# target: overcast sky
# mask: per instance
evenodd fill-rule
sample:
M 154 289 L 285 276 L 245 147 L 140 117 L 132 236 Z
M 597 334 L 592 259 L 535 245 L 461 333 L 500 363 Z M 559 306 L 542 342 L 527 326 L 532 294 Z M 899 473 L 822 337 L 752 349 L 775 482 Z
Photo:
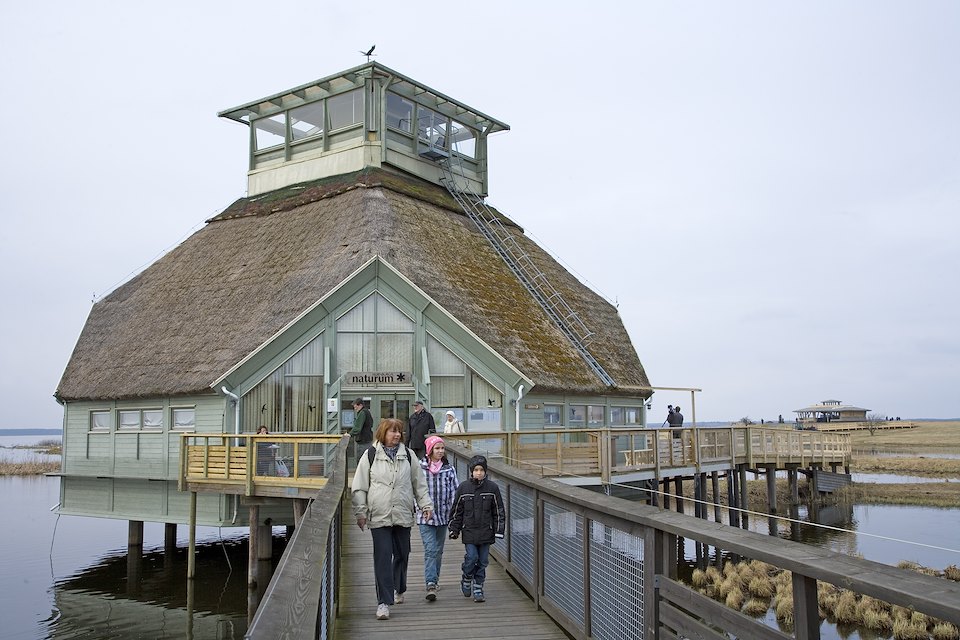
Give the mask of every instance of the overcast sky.
M 511 125 L 512 130 L 490 138 L 490 200 L 596 290 L 615 301 L 653 386 L 697 387 L 697 420 L 773 419 L 823 399 L 836 399 L 894 417 L 960 417 L 960 36 L 960 2 L 932 1 L 683 2 L 477 3 L 314 2 L 0 2 L 0 88 L 3 299 L 0 386 L 5 408 L 0 427 L 60 427 L 63 412 L 52 397 L 95 296 L 103 296 L 183 240 L 246 191 L 247 129 L 215 113 L 361 64 L 360 50 L 376 44 L 376 60 Z M 660 392 L 655 395 L 652 422 L 664 417 L 667 402 L 689 405 L 689 393 Z

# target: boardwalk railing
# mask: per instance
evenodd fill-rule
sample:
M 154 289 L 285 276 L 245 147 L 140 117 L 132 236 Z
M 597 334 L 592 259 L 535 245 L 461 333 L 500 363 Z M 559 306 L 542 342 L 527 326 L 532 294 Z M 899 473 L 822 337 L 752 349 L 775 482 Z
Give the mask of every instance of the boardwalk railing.
M 207 434 L 185 433 L 181 435 L 179 490 L 184 491 L 212 491 L 231 494 L 288 497 L 307 497 L 328 482 L 328 460 L 342 437 L 338 434 L 306 433 L 257 435 L 249 434 Z M 291 488 L 307 492 L 300 496 L 290 494 Z
M 544 610 L 573 638 L 667 640 L 682 638 L 717 640 L 729 636 L 767 640 L 815 640 L 819 637 L 818 580 L 955 624 L 960 622 L 960 584 L 839 553 L 635 503 L 564 484 L 512 467 L 491 456 L 490 475 L 500 486 L 506 505 L 506 537 L 495 544 L 491 553 Z M 791 571 L 793 608 L 793 637 L 713 600 L 676 580 L 678 548 L 683 550 L 686 539 Z M 467 461 L 478 450 L 449 445 L 447 450 L 461 478 L 467 477 Z M 743 443 L 757 444 L 752 437 Z
M 345 453 L 350 436 L 343 436 L 332 452 L 327 481 L 307 506 L 284 552 L 244 638 L 268 640 L 284 639 L 333 638 L 339 600 L 338 587 L 340 571 L 340 539 L 342 511 L 341 507 L 345 484 Z
M 563 429 L 446 435 L 444 440 L 469 449 L 474 449 L 502 459 L 513 466 L 545 476 L 594 476 L 606 483 L 619 474 L 645 473 L 654 478 L 678 469 L 699 472 L 704 465 L 732 467 L 739 464 L 751 466 L 795 464 L 801 466 L 818 465 L 849 466 L 851 451 L 850 434 L 809 432 L 780 428 L 728 427 L 724 428 L 644 429 L 622 428 L 588 429 Z

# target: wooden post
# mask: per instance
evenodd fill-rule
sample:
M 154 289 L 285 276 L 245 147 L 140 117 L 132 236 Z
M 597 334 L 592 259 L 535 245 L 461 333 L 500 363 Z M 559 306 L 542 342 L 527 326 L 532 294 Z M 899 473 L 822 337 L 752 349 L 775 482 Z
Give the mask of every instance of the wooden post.
M 177 528 L 177 523 L 165 523 L 164 528 L 164 556 L 171 556 L 175 554 L 176 550 Z
M 764 465 L 765 470 L 768 498 L 768 512 L 774 515 L 777 511 L 776 478 L 776 465 Z
M 663 508 L 669 510 L 670 508 L 670 478 L 663 478 Z
M 187 575 L 188 581 L 193 579 L 195 576 L 196 560 L 195 556 L 196 550 L 196 525 L 197 503 L 197 491 L 190 491 L 190 497 L 189 534 Z
M 130 520 L 128 523 L 128 553 L 141 553 L 143 546 L 143 521 Z
M 798 473 L 796 466 L 791 466 L 788 470 L 788 481 L 790 489 L 791 500 L 791 504 L 795 504 L 799 503 Z
M 255 504 L 249 506 L 249 514 L 248 518 L 249 522 L 248 555 L 248 588 L 254 588 L 257 584 L 257 557 L 259 526 L 259 506 Z
M 740 518 L 739 515 L 738 492 L 736 491 L 737 477 L 735 469 L 731 468 L 727 473 L 728 516 L 729 525 L 739 527 Z
M 817 589 L 817 583 L 816 579 L 793 572 L 792 577 L 794 613 L 794 627 L 796 640 L 819 640 L 820 636 L 819 630 L 820 624 L 818 612 Z
M 674 479 L 675 498 L 677 506 L 677 512 L 683 514 L 684 512 L 684 505 L 682 485 L 682 476 L 677 475 Z
M 741 514 L 741 519 L 743 528 L 748 528 L 748 514 L 744 511 L 749 507 L 747 484 L 747 469 L 746 465 L 739 465 L 738 474 L 738 486 L 740 497 L 740 507 L 744 510 Z
M 721 503 L 719 491 L 719 471 L 712 471 L 711 478 L 712 495 L 714 506 L 714 511 L 715 521 L 719 523 L 722 522 Z

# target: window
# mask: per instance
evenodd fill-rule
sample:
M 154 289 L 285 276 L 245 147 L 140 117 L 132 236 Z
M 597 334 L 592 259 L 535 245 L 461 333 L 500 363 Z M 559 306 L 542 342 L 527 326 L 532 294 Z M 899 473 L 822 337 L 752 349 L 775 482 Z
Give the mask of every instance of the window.
M 428 143 L 433 147 L 446 148 L 446 138 L 448 129 L 449 119 L 445 116 L 423 107 L 418 107 L 418 134 L 420 139 Z
M 427 356 L 431 378 L 431 404 L 435 407 L 463 407 L 465 403 L 465 384 L 467 367 L 461 360 L 431 335 L 427 334 L 426 342 Z
M 562 423 L 562 417 L 563 405 L 555 405 L 545 404 L 543 409 L 544 425 L 546 427 L 559 427 Z
M 337 320 L 337 370 L 339 375 L 352 371 L 412 371 L 414 362 L 414 322 L 379 294 L 373 294 Z
M 322 402 L 324 335 L 322 332 L 243 396 L 241 404 L 241 423 L 243 432 L 255 432 L 259 426 L 267 426 L 270 431 L 320 431 L 323 427 L 322 421 L 325 410 Z
M 402 131 L 409 133 L 413 133 L 413 103 L 395 94 L 387 92 L 387 109 L 386 122 L 387 126 Z
M 123 410 L 119 411 L 119 429 L 162 429 L 163 425 L 163 411 L 158 409 L 152 409 L 150 410 Z
M 456 121 L 451 121 L 450 128 L 450 133 L 453 144 L 453 150 L 460 155 L 472 158 L 476 158 L 476 139 L 473 131 L 464 125 Z
M 604 406 L 588 406 L 587 409 L 588 427 L 594 428 L 595 427 L 599 427 L 604 425 Z
M 89 427 L 91 431 L 105 431 L 110 429 L 111 419 L 110 421 L 111 413 L 108 409 L 103 411 L 90 411 L 90 423 Z
M 610 426 L 632 426 L 641 424 L 641 408 L 637 407 L 610 407 Z
M 586 424 L 586 405 L 574 405 L 570 404 L 568 411 L 568 417 L 567 425 L 576 428 L 584 428 Z
M 176 408 L 172 410 L 173 426 L 174 429 L 190 431 L 195 430 L 195 408 Z
M 292 140 L 295 141 L 322 134 L 324 131 L 324 108 L 323 101 L 319 101 L 289 110 L 290 125 Z
M 352 91 L 334 96 L 327 99 L 327 107 L 330 129 L 335 130 L 363 122 L 363 93 L 360 88 Z
M 278 146 L 283 145 L 286 138 L 286 115 L 283 113 L 257 120 L 253 123 L 255 138 L 255 150 L 259 151 Z

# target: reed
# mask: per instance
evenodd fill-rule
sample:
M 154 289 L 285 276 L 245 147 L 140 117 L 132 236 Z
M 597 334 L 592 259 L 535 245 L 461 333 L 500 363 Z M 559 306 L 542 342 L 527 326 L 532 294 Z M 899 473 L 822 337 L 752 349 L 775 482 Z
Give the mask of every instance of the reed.
M 749 598 L 743 606 L 742 612 L 747 615 L 756 618 L 765 615 L 770 606 L 770 602 L 769 599 Z
M 701 589 L 707 585 L 709 581 L 706 573 L 702 570 L 698 568 L 694 570 L 691 579 L 691 585 L 697 589 Z
M 955 581 L 960 581 L 960 569 L 955 565 L 949 565 L 944 569 L 943 576 L 947 579 Z
M 934 640 L 956 640 L 960 639 L 960 629 L 956 626 L 950 623 L 941 621 L 935 624 L 931 630 L 930 634 Z
M 853 592 L 847 591 L 843 591 L 838 598 L 832 612 L 834 619 L 839 623 L 854 625 L 857 621 L 857 607 L 856 596 Z
M 768 576 L 764 575 L 765 576 L 754 576 L 750 581 L 747 588 L 750 594 L 759 598 L 766 598 L 768 599 L 773 596 L 776 591 L 774 583 Z
M 0 461 L 0 476 L 16 476 L 39 475 L 57 472 L 61 470 L 61 463 L 57 461 L 26 460 L 17 462 L 7 461 Z
M 743 593 L 737 586 L 729 591 L 724 600 L 726 607 L 739 611 L 743 605 L 745 598 Z
M 893 637 L 896 640 L 927 640 L 929 636 L 927 630 L 926 625 L 921 625 L 901 619 L 896 619 L 892 625 Z

